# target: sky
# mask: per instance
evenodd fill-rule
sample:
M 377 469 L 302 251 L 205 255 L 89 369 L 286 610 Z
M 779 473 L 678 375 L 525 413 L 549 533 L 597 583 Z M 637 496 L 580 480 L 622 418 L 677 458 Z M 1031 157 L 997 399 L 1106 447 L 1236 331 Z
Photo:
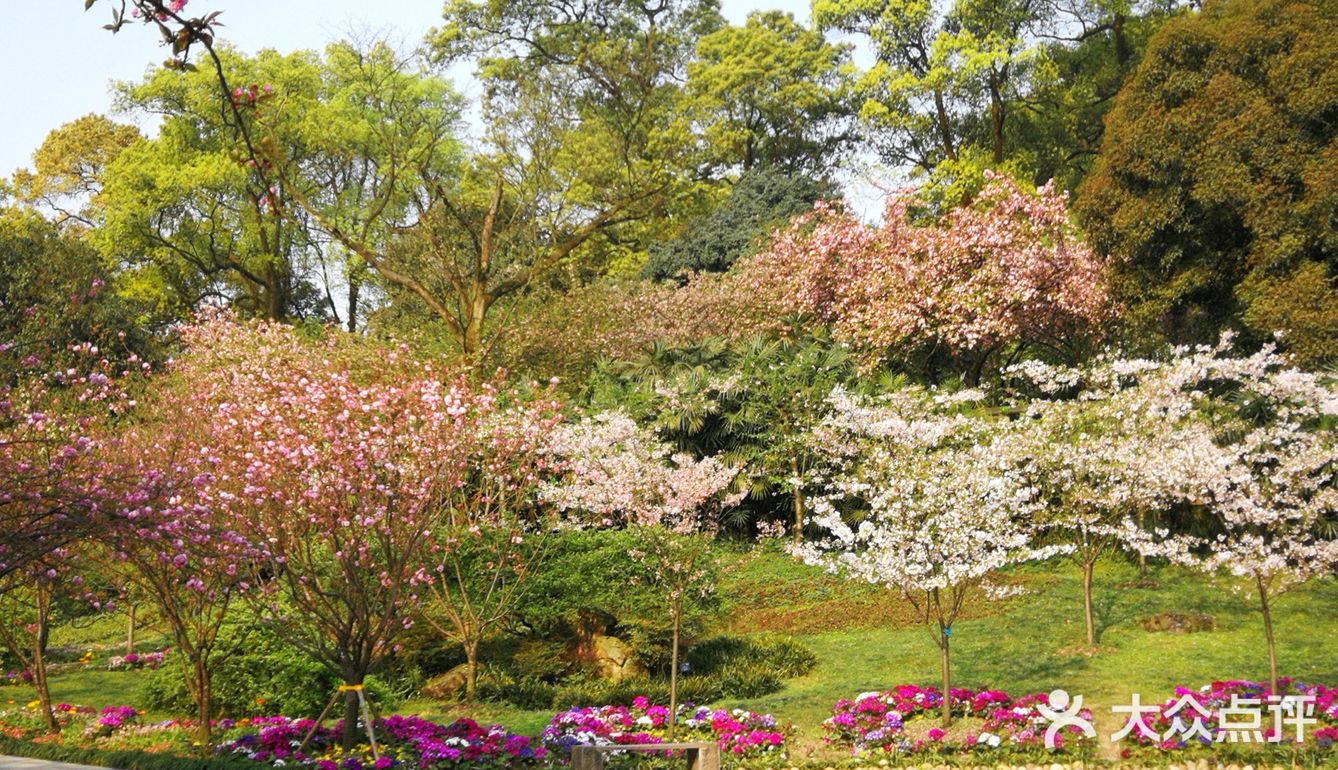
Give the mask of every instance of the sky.
M 10 176 L 14 169 L 29 166 L 31 156 L 49 131 L 88 113 L 108 113 L 113 107 L 108 85 L 114 80 L 140 80 L 147 68 L 167 58 L 155 32 L 144 25 L 128 24 L 116 36 L 101 28 L 110 21 L 110 3 L 102 0 L 85 13 L 82 0 L 0 0 L 5 7 L 0 19 L 0 105 L 0 177 Z M 220 38 L 250 53 L 266 47 L 285 52 L 305 48 L 318 49 L 351 33 L 384 35 L 409 47 L 419 42 L 427 30 L 440 22 L 443 0 L 193 0 L 187 10 L 198 13 L 222 9 Z M 807 22 L 808 0 L 722 0 L 722 12 L 731 23 L 742 23 L 750 10 L 780 8 Z M 460 92 L 474 97 L 479 92 L 466 64 L 450 72 Z

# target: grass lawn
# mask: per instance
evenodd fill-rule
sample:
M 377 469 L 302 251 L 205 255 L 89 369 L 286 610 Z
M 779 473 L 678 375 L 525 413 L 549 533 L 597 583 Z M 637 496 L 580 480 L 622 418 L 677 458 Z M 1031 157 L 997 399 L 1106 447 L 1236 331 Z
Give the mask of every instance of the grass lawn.
M 1261 623 L 1253 594 L 1233 591 L 1233 583 L 1174 568 L 1152 568 L 1148 584 L 1139 584 L 1136 566 L 1113 559 L 1097 567 L 1098 647 L 1084 648 L 1079 571 L 1067 561 L 1057 561 L 1013 571 L 1009 578 L 1026 586 L 1026 594 L 997 605 L 979 600 L 953 629 L 954 683 L 961 686 L 998 688 L 1016 694 L 1062 687 L 1085 698 L 1104 733 L 1116 728 L 1109 707 L 1127 703 L 1135 691 L 1148 702 L 1166 697 L 1175 685 L 1198 686 L 1214 679 L 1267 678 L 1267 662 Z M 835 699 L 906 682 L 933 684 L 939 679 L 938 652 L 925 628 L 916 625 L 904 602 L 880 588 L 837 580 L 775 552 L 730 555 L 721 591 L 726 600 L 725 617 L 731 630 L 794 633 L 816 652 L 820 662 L 811 674 L 788 682 L 781 691 L 765 697 L 721 704 L 771 712 L 799 726 L 801 744 L 815 745 Z M 1283 597 L 1276 605 L 1275 618 L 1281 672 L 1312 681 L 1338 682 L 1338 583 L 1320 579 Z M 53 678 L 53 696 L 58 700 L 100 706 L 137 702 L 138 674 L 79 669 Z M 519 732 L 538 733 L 552 713 L 485 704 L 469 710 L 461 705 L 414 699 L 399 710 L 445 720 L 463 716 L 502 723 Z M 1144 631 L 1137 620 L 1160 612 L 1196 612 L 1213 616 L 1215 630 L 1188 634 Z M 60 643 L 96 644 L 124 632 L 119 623 L 102 628 L 62 629 Z M 0 700 L 26 701 L 31 695 L 25 688 L 0 688 Z

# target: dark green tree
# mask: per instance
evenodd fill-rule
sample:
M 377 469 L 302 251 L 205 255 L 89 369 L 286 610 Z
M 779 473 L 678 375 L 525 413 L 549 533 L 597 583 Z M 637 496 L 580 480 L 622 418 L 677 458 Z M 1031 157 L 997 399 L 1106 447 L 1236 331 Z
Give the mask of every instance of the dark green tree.
M 811 209 L 816 201 L 836 196 L 836 191 L 831 184 L 804 175 L 790 175 L 771 167 L 759 167 L 746 172 L 734 184 L 723 202 L 708 213 L 685 223 L 680 232 L 670 239 L 652 244 L 642 275 L 657 280 L 676 277 L 693 272 L 724 272 L 739 258 L 751 254 L 765 245 L 765 239 L 795 216 Z
M 1101 154 L 1079 197 L 1078 213 L 1095 246 L 1114 260 L 1121 293 L 1135 331 L 1145 338 L 1154 330 L 1177 342 L 1213 340 L 1221 328 L 1243 326 L 1261 337 L 1281 330 L 1283 343 L 1308 364 L 1331 360 L 1338 348 L 1338 296 L 1333 283 L 1338 260 L 1338 67 L 1338 5 L 1302 0 L 1222 0 L 1167 24 L 1152 40 L 1136 74 L 1119 95 L 1109 117 Z
M 114 361 L 133 353 L 151 360 L 154 347 L 153 328 L 166 319 L 155 318 L 145 306 L 119 294 L 115 275 L 87 242 L 34 212 L 20 208 L 0 207 L 0 344 L 7 353 L 0 361 L 14 363 L 31 357 L 48 370 L 76 357 L 69 354 L 70 345 L 91 342 Z M 0 362 L 0 386 L 8 382 L 15 373 Z

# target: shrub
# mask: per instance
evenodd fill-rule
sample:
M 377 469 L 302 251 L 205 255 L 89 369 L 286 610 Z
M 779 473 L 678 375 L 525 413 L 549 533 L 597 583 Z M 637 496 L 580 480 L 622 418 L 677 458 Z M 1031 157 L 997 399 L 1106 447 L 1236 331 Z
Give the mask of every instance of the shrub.
M 722 635 L 703 640 L 692 646 L 686 656 L 691 671 L 705 675 L 728 672 L 731 668 L 755 664 L 762 665 L 780 679 L 791 678 L 807 674 L 817 665 L 817 657 L 810 649 L 798 641 L 787 637 L 769 635 L 744 637 Z
M 213 699 L 218 715 L 240 717 L 261 714 L 283 714 L 312 717 L 317 716 L 334 694 L 340 679 L 308 656 L 288 646 L 262 630 L 245 635 L 232 628 L 225 630 L 223 643 L 239 650 L 220 662 L 213 673 Z M 165 665 L 145 675 L 141 693 L 145 705 L 151 708 L 176 713 L 191 713 L 193 705 L 180 667 L 169 660 Z M 397 694 L 381 680 L 371 677 L 366 683 L 368 695 L 378 710 L 385 711 L 398 703 Z
M 207 759 L 195 759 L 172 755 L 123 750 L 106 751 L 95 749 L 78 748 L 62 744 L 36 743 L 10 739 L 0 736 L 0 755 L 21 756 L 34 759 L 130 770 L 235 770 L 255 765 L 239 758 L 224 757 Z
M 624 706 L 630 706 L 637 697 L 644 696 L 656 701 L 668 702 L 668 682 L 642 678 L 613 682 L 609 680 L 593 678 L 576 678 L 556 687 L 552 707 L 561 709 L 575 707 L 581 704 L 597 703 Z M 718 680 L 704 677 L 684 677 L 679 680 L 679 700 L 685 702 L 709 702 L 719 697 Z

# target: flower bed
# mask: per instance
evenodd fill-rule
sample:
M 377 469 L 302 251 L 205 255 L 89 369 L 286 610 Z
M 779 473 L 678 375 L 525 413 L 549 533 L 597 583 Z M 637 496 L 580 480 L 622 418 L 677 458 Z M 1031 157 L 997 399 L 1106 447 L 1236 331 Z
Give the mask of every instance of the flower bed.
M 33 680 L 33 676 L 31 672 L 26 670 L 16 671 L 6 671 L 0 674 L 0 687 L 8 687 L 27 686 L 31 684 Z
M 542 733 L 542 740 L 555 758 L 566 758 L 573 746 L 661 743 L 667 738 L 668 707 L 650 704 L 645 697 L 637 697 L 631 707 L 615 705 L 575 708 L 556 714 Z M 685 704 L 678 706 L 675 740 L 716 742 L 725 753 L 740 757 L 753 757 L 767 755 L 784 755 L 786 737 L 791 731 L 789 727 L 781 725 L 770 715 L 741 710 L 712 709 Z
M 412 767 L 424 770 L 463 767 L 517 767 L 538 764 L 545 756 L 545 748 L 532 746 L 528 737 L 510 733 L 498 724 L 484 727 L 469 719 L 458 720 L 448 725 L 437 724 L 415 716 L 391 716 L 377 721 L 376 730 L 381 751 L 380 759 L 374 759 L 369 747 L 361 746 L 351 752 L 345 752 L 337 746 L 342 724 L 317 729 L 304 749 L 299 751 L 300 744 L 313 726 L 312 720 L 281 717 L 258 718 L 251 723 L 261 728 L 221 743 L 217 750 L 220 755 L 243 756 L 259 763 L 281 766 L 294 764 L 326 770 L 365 770 L 369 768 Z
M 128 653 L 123 656 L 112 656 L 108 660 L 106 669 L 116 671 L 147 669 L 154 670 L 162 666 L 168 651 L 164 650 L 145 653 Z
M 1027 753 L 1062 751 L 1094 745 L 1095 740 L 1083 737 L 1079 728 L 1069 728 L 1056 735 L 1054 751 L 1044 747 L 1044 732 L 1049 723 L 1035 707 L 1046 702 L 1045 694 L 1033 694 L 1016 698 L 998 690 L 951 689 L 949 705 L 954 718 L 965 722 L 960 735 L 952 736 L 936 724 L 941 713 L 942 695 L 938 688 L 902 685 L 887 691 L 863 693 L 853 699 L 843 699 L 835 704 L 832 717 L 823 722 L 826 742 L 849 749 L 852 754 L 874 753 L 904 755 L 970 753 Z M 1090 720 L 1091 712 L 1084 709 L 1080 714 Z
M 1313 724 L 1307 724 L 1303 732 L 1304 741 L 1298 745 L 1295 740 L 1295 727 L 1285 725 L 1281 735 L 1276 730 L 1274 715 L 1269 709 L 1270 699 L 1274 694 L 1267 683 L 1239 680 L 1216 681 L 1196 689 L 1176 687 L 1173 695 L 1155 706 L 1156 711 L 1145 716 L 1142 721 L 1156 736 L 1150 736 L 1135 726 L 1121 742 L 1127 744 L 1120 753 L 1123 758 L 1167 752 L 1176 753 L 1245 754 L 1276 749 L 1328 752 L 1338 743 L 1338 688 L 1305 683 L 1289 678 L 1280 678 L 1277 695 L 1280 699 L 1290 696 L 1307 696 L 1313 698 Z M 1244 719 L 1239 715 L 1230 718 L 1233 729 L 1224 728 L 1221 709 L 1233 707 L 1233 696 L 1238 706 L 1252 702 L 1261 713 L 1259 736 L 1250 735 L 1250 740 L 1238 740 L 1243 736 L 1232 736 Z
M 318 728 L 303 751 L 297 749 L 314 724 L 312 720 L 275 716 L 211 722 L 219 739 L 216 756 L 274 766 L 301 766 L 329 770 L 381 770 L 398 767 L 422 770 L 450 770 L 456 768 L 522 768 L 540 765 L 547 751 L 525 736 L 512 734 L 497 724 L 485 727 L 465 718 L 444 726 L 415 716 L 390 716 L 377 721 L 376 729 L 381 756 L 378 760 L 365 744 L 345 753 L 338 745 L 343 723 Z M 0 711 L 0 736 L 27 741 L 106 751 L 125 750 L 181 756 L 199 752 L 194 743 L 194 724 L 188 720 L 170 720 L 142 725 L 139 712 L 130 706 L 109 707 L 101 711 L 64 704 L 55 707 L 61 732 L 47 733 L 35 704 L 24 707 Z

